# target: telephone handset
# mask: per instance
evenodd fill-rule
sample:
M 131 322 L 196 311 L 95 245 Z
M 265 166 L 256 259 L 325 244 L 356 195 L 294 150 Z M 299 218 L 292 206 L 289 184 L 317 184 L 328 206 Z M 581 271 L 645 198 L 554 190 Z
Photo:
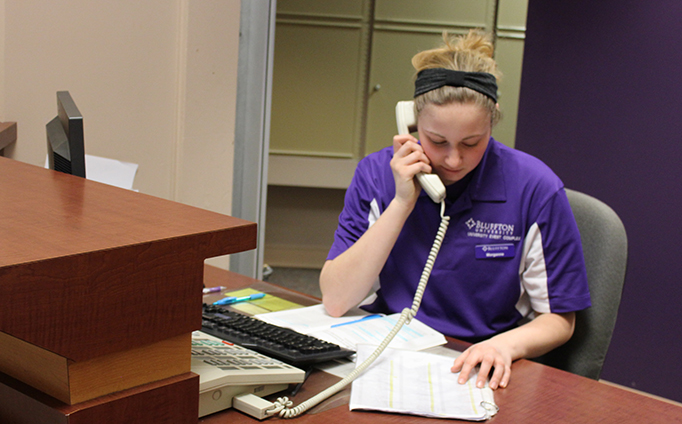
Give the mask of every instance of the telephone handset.
M 398 130 L 398 134 L 408 134 L 416 130 L 416 117 L 414 111 L 414 101 L 399 101 L 396 106 L 396 118 Z M 445 199 L 446 193 L 445 187 L 439 177 L 435 174 L 418 173 L 416 176 L 420 185 L 435 203 L 440 203 Z

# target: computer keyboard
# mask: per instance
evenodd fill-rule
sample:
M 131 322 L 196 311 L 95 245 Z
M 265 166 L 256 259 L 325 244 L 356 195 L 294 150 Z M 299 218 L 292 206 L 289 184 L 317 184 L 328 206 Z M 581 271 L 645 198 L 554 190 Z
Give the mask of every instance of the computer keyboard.
M 286 328 L 267 323 L 258 319 L 218 306 L 204 304 L 203 311 L 202 331 L 222 339 L 253 350 L 295 366 L 303 366 L 335 359 L 347 357 L 356 352 L 339 346 Z

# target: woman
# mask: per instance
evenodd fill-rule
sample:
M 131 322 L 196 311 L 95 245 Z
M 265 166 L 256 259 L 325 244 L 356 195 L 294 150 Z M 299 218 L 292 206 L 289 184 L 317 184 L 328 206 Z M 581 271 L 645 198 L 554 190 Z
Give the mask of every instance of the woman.
M 560 179 L 544 164 L 530 155 L 508 148 L 491 138 L 492 127 L 499 119 L 496 81 L 499 73 L 492 57 L 493 46 L 489 36 L 472 30 L 468 35 L 448 40 L 442 47 L 417 54 L 412 61 L 418 73 L 415 83 L 415 112 L 418 118 L 418 140 L 410 135 L 394 136 L 393 146 L 372 154 L 361 161 L 349 188 L 332 248 L 319 278 L 324 304 L 330 315 L 339 316 L 363 301 L 373 288 L 377 291 L 362 307 L 373 312 L 393 313 L 409 307 L 440 220 L 440 208 L 420 188 L 414 176 L 420 172 L 438 174 L 447 189 L 445 213 L 451 221 L 416 318 L 445 334 L 475 343 L 454 361 L 452 372 L 460 372 L 459 382 L 464 383 L 478 365 L 477 386 L 482 387 L 490 374 L 490 388 L 507 387 L 513 360 L 540 356 L 566 342 L 572 336 L 576 311 L 589 307 L 590 303 L 579 234 Z

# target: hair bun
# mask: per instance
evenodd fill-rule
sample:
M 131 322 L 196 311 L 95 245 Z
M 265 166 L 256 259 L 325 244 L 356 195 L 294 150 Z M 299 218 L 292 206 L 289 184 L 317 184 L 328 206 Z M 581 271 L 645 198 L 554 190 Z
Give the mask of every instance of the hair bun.
M 470 30 L 467 35 L 449 37 L 446 31 L 443 36 L 446 45 L 453 51 L 468 52 L 493 59 L 494 50 L 494 46 L 491 35 L 478 30 Z
M 412 63 L 417 72 L 430 68 L 443 68 L 468 72 L 484 72 L 492 74 L 499 79 L 501 75 L 493 58 L 494 46 L 492 35 L 479 30 L 474 29 L 463 35 L 450 35 L 443 31 L 443 44 L 436 48 L 420 52 L 412 58 Z

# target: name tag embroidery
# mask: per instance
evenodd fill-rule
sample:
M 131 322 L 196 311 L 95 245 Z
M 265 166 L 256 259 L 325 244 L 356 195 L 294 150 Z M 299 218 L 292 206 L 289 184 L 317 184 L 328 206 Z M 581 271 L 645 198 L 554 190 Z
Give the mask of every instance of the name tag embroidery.
M 481 259 L 511 258 L 515 256 L 515 245 L 511 243 L 506 243 L 502 244 L 494 244 L 476 245 L 475 247 L 476 259 Z

